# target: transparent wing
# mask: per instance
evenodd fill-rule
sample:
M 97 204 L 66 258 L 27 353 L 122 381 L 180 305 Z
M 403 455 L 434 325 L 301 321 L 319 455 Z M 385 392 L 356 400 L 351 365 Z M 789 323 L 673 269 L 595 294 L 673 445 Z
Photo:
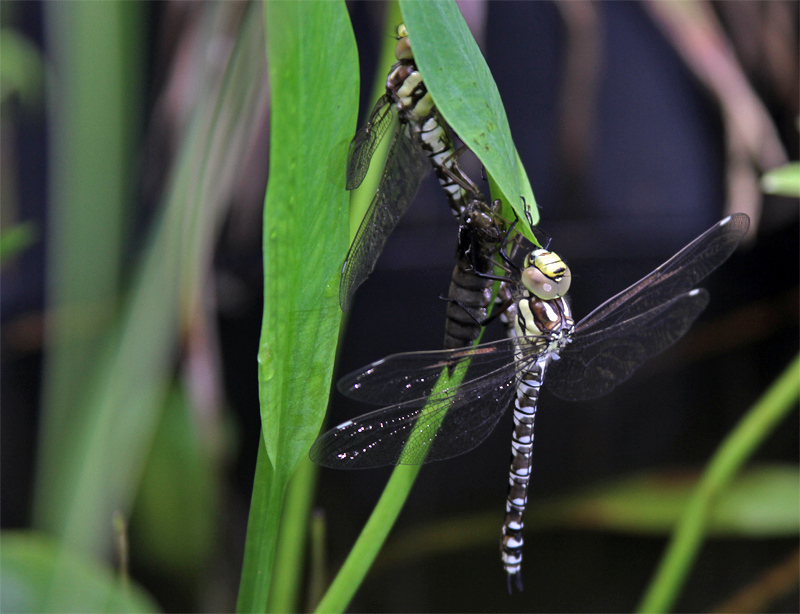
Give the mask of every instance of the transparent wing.
M 408 207 L 430 166 L 424 151 L 417 142 L 416 134 L 411 138 L 408 126 L 402 126 L 395 134 L 378 189 L 360 226 L 344 262 L 340 284 L 340 304 L 343 311 L 348 311 L 355 290 L 363 283 L 372 271 L 388 237 Z
M 467 368 L 462 387 L 468 386 L 471 381 L 488 376 L 501 374 L 507 370 L 514 371 L 515 350 L 519 347 L 521 352 L 526 344 L 516 339 L 505 339 L 466 348 L 420 352 L 398 353 L 372 363 L 341 378 L 337 385 L 340 392 L 349 398 L 363 402 L 382 405 L 418 401 L 422 403 L 434 390 L 444 369 L 451 374 L 458 368 Z
M 596 332 L 582 333 L 576 332 L 571 342 L 559 352 L 559 358 L 551 363 L 545 375 L 544 382 L 550 391 L 563 399 L 576 401 L 589 399 L 604 395 L 629 378 L 632 374 L 646 359 L 663 351 L 683 336 L 708 303 L 709 295 L 705 290 L 695 289 L 645 312 Z
M 576 334 L 594 332 L 609 329 L 616 323 L 632 319 L 688 291 L 725 261 L 739 245 L 749 226 L 749 216 L 740 213 L 725 218 L 693 241 L 675 255 L 644 278 L 598 307 L 576 325 Z
M 376 103 L 367 122 L 356 134 L 350 144 L 348 154 L 346 188 L 350 190 L 356 189 L 361 185 L 368 170 L 372 156 L 392 122 L 392 107 L 388 98 L 385 94 Z
M 346 422 L 323 434 L 311 448 L 310 458 L 322 466 L 357 469 L 400 464 L 419 464 L 448 458 L 467 452 L 481 443 L 494 428 L 515 394 L 518 377 L 539 353 L 522 341 L 509 339 L 464 350 L 451 350 L 393 355 L 347 376 L 340 381 L 339 388 L 350 397 L 374 402 L 389 398 L 400 402 Z M 436 383 L 443 372 L 449 375 L 457 374 L 460 369 L 467 369 L 462 384 L 449 386 Z M 520 359 L 514 362 L 514 353 L 520 347 Z

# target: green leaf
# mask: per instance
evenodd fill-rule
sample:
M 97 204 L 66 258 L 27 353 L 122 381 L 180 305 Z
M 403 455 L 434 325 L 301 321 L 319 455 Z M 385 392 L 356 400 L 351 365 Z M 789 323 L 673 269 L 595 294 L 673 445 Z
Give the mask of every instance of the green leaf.
M 800 163 L 794 162 L 783 166 L 768 172 L 761 177 L 761 189 L 766 193 L 794 197 L 800 197 Z
M 52 538 L 33 532 L 18 532 L 4 531 L 2 535 L 2 548 L 0 552 L 0 590 L 3 612 L 158 612 L 158 607 L 149 595 L 137 585 L 129 582 L 124 586 L 109 567 L 61 547 Z M 50 592 L 54 574 L 61 574 L 58 584 L 70 588 L 55 595 Z
M 500 193 L 492 196 L 512 206 L 520 219 L 524 220 L 523 198 L 529 209 L 535 224 L 538 220 L 538 209 L 529 181 L 515 148 L 501 98 L 489 69 L 454 0 L 399 0 L 416 62 L 439 111 L 456 133 L 481 161 Z M 533 240 L 532 234 L 527 231 L 527 222 L 519 225 L 529 239 Z
M 356 46 L 344 4 L 337 2 L 267 3 L 267 24 L 268 58 L 272 92 L 269 181 L 264 212 L 264 310 L 258 360 L 261 411 L 266 449 L 273 467 L 288 477 L 317 435 L 326 410 L 341 314 L 338 302 L 338 284 L 342 263 L 348 247 L 348 192 L 344 189 L 347 148 L 355 128 L 357 100 Z
M 358 100 L 358 77 L 356 45 L 344 2 L 266 2 L 267 54 L 271 84 L 270 170 L 264 213 L 264 310 L 258 360 L 263 444 L 259 450 L 237 611 L 265 611 L 269 597 L 279 522 L 287 481 L 317 435 L 326 410 L 341 316 L 338 300 L 339 275 L 348 244 L 348 194 L 345 188 L 347 147 L 355 131 Z

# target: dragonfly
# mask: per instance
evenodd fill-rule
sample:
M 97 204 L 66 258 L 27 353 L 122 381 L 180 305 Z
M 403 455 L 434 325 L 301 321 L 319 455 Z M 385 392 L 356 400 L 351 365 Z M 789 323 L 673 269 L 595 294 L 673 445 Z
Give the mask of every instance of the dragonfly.
M 394 354 L 347 375 L 338 382 L 338 390 L 351 399 L 386 406 L 345 422 L 322 434 L 311 447 L 310 458 L 319 465 L 341 469 L 362 469 L 401 464 L 421 464 L 450 458 L 472 450 L 487 438 L 513 400 L 514 424 L 508 494 L 500 549 L 509 589 L 522 590 L 521 576 L 523 515 L 527 500 L 532 458 L 533 432 L 539 392 L 544 383 L 555 396 L 577 402 L 605 395 L 629 378 L 644 361 L 666 349 L 683 336 L 710 300 L 707 291 L 694 286 L 722 264 L 734 251 L 749 228 L 749 218 L 740 212 L 721 220 L 648 275 L 599 306 L 576 324 L 565 296 L 572 280 L 569 267 L 554 253 L 540 248 L 530 251 L 513 280 L 513 331 L 508 339 L 463 348 Z
M 496 264 L 503 266 L 494 260 L 508 234 L 505 229 L 507 221 L 501 216 L 502 204 L 498 199 L 489 205 L 481 191 L 460 168 L 456 167 L 453 179 L 467 195 L 467 202 L 459 219 L 458 239 L 455 253 L 456 261 L 451 280 L 447 300 L 444 348 L 449 349 L 467 347 L 477 340 L 485 324 L 492 320 L 488 311 L 492 301 L 492 285 L 497 277 L 493 273 Z M 506 282 L 501 282 L 499 295 L 505 292 Z
M 469 202 L 468 195 L 455 178 L 461 174 L 447 124 L 439 114 L 416 66 L 405 26 L 401 24 L 397 31 L 398 40 L 395 50 L 396 61 L 387 77 L 385 92 L 375 105 L 366 124 L 357 132 L 350 145 L 348 154 L 346 184 L 348 190 L 356 189 L 364 180 L 374 153 L 391 126 L 395 126 L 386 161 L 377 189 L 343 264 L 340 286 L 340 305 L 343 311 L 348 311 L 355 291 L 371 273 L 387 239 L 410 204 L 421 182 L 432 166 L 446 195 L 453 214 L 460 220 Z M 394 121 L 395 109 L 398 121 Z

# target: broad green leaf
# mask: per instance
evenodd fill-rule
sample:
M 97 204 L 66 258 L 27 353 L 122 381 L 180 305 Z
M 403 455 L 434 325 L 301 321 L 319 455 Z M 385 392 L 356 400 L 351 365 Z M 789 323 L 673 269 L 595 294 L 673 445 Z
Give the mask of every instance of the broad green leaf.
M 2 548 L 0 552 L 0 594 L 2 598 L 2 612 L 158 612 L 158 607 L 149 595 L 133 582 L 123 583 L 109 567 L 61 547 L 55 540 L 43 534 L 32 532 L 4 531 L 2 535 Z M 54 595 L 50 592 L 54 574 L 62 574 L 59 583 L 69 589 Z
M 761 179 L 761 188 L 766 193 L 794 197 L 800 197 L 800 163 L 794 162 L 768 172 Z
M 270 170 L 264 213 L 264 310 L 258 360 L 263 445 L 259 450 L 238 605 L 238 611 L 266 611 L 283 499 L 288 479 L 317 436 L 326 410 L 341 316 L 338 300 L 338 287 L 341 265 L 348 247 L 348 196 L 345 185 L 347 147 L 355 131 L 358 100 L 358 74 L 355 42 L 344 2 L 266 2 L 267 55 L 271 85 Z
M 480 160 L 501 193 L 492 196 L 502 199 L 504 205 L 510 204 L 521 220 L 525 220 L 523 201 L 527 204 L 534 222 L 538 221 L 538 212 L 533 192 L 515 148 L 501 98 L 489 69 L 454 0 L 399 0 L 416 62 L 439 111 L 453 129 Z M 528 223 L 519 224 L 529 239 L 534 239 L 527 229 Z
M 355 44 L 344 4 L 342 2 L 268 3 L 266 15 L 269 71 L 272 91 L 270 161 L 269 178 L 264 213 L 264 249 L 265 303 L 259 354 L 259 386 L 264 439 L 271 464 L 287 474 L 291 473 L 316 437 L 326 409 L 341 313 L 338 303 L 338 280 L 348 245 L 348 193 L 344 188 L 347 147 L 355 129 L 357 94 Z

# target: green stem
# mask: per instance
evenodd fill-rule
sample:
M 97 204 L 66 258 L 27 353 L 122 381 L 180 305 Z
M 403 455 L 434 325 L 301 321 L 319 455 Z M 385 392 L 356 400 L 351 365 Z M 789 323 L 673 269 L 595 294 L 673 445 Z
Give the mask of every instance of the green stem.
M 719 495 L 729 484 L 741 467 L 779 422 L 796 405 L 800 389 L 800 356 L 797 356 L 779 378 L 744 417 L 722 444 L 711 460 L 676 528 L 666 552 L 638 608 L 638 612 L 666 612 L 671 609 L 688 574 L 702 543 L 710 513 Z
M 304 556 L 306 551 L 307 529 L 309 525 L 309 516 L 318 469 L 306 456 L 301 462 L 291 479 L 288 486 L 282 516 L 273 572 L 272 585 L 273 589 L 269 595 L 267 612 L 297 612 L 300 581 L 302 575 Z
M 346 608 L 366 575 L 392 528 L 406 500 L 421 466 L 400 465 L 395 468 L 379 501 L 354 546 L 332 584 L 315 611 L 319 613 L 343 612 Z

